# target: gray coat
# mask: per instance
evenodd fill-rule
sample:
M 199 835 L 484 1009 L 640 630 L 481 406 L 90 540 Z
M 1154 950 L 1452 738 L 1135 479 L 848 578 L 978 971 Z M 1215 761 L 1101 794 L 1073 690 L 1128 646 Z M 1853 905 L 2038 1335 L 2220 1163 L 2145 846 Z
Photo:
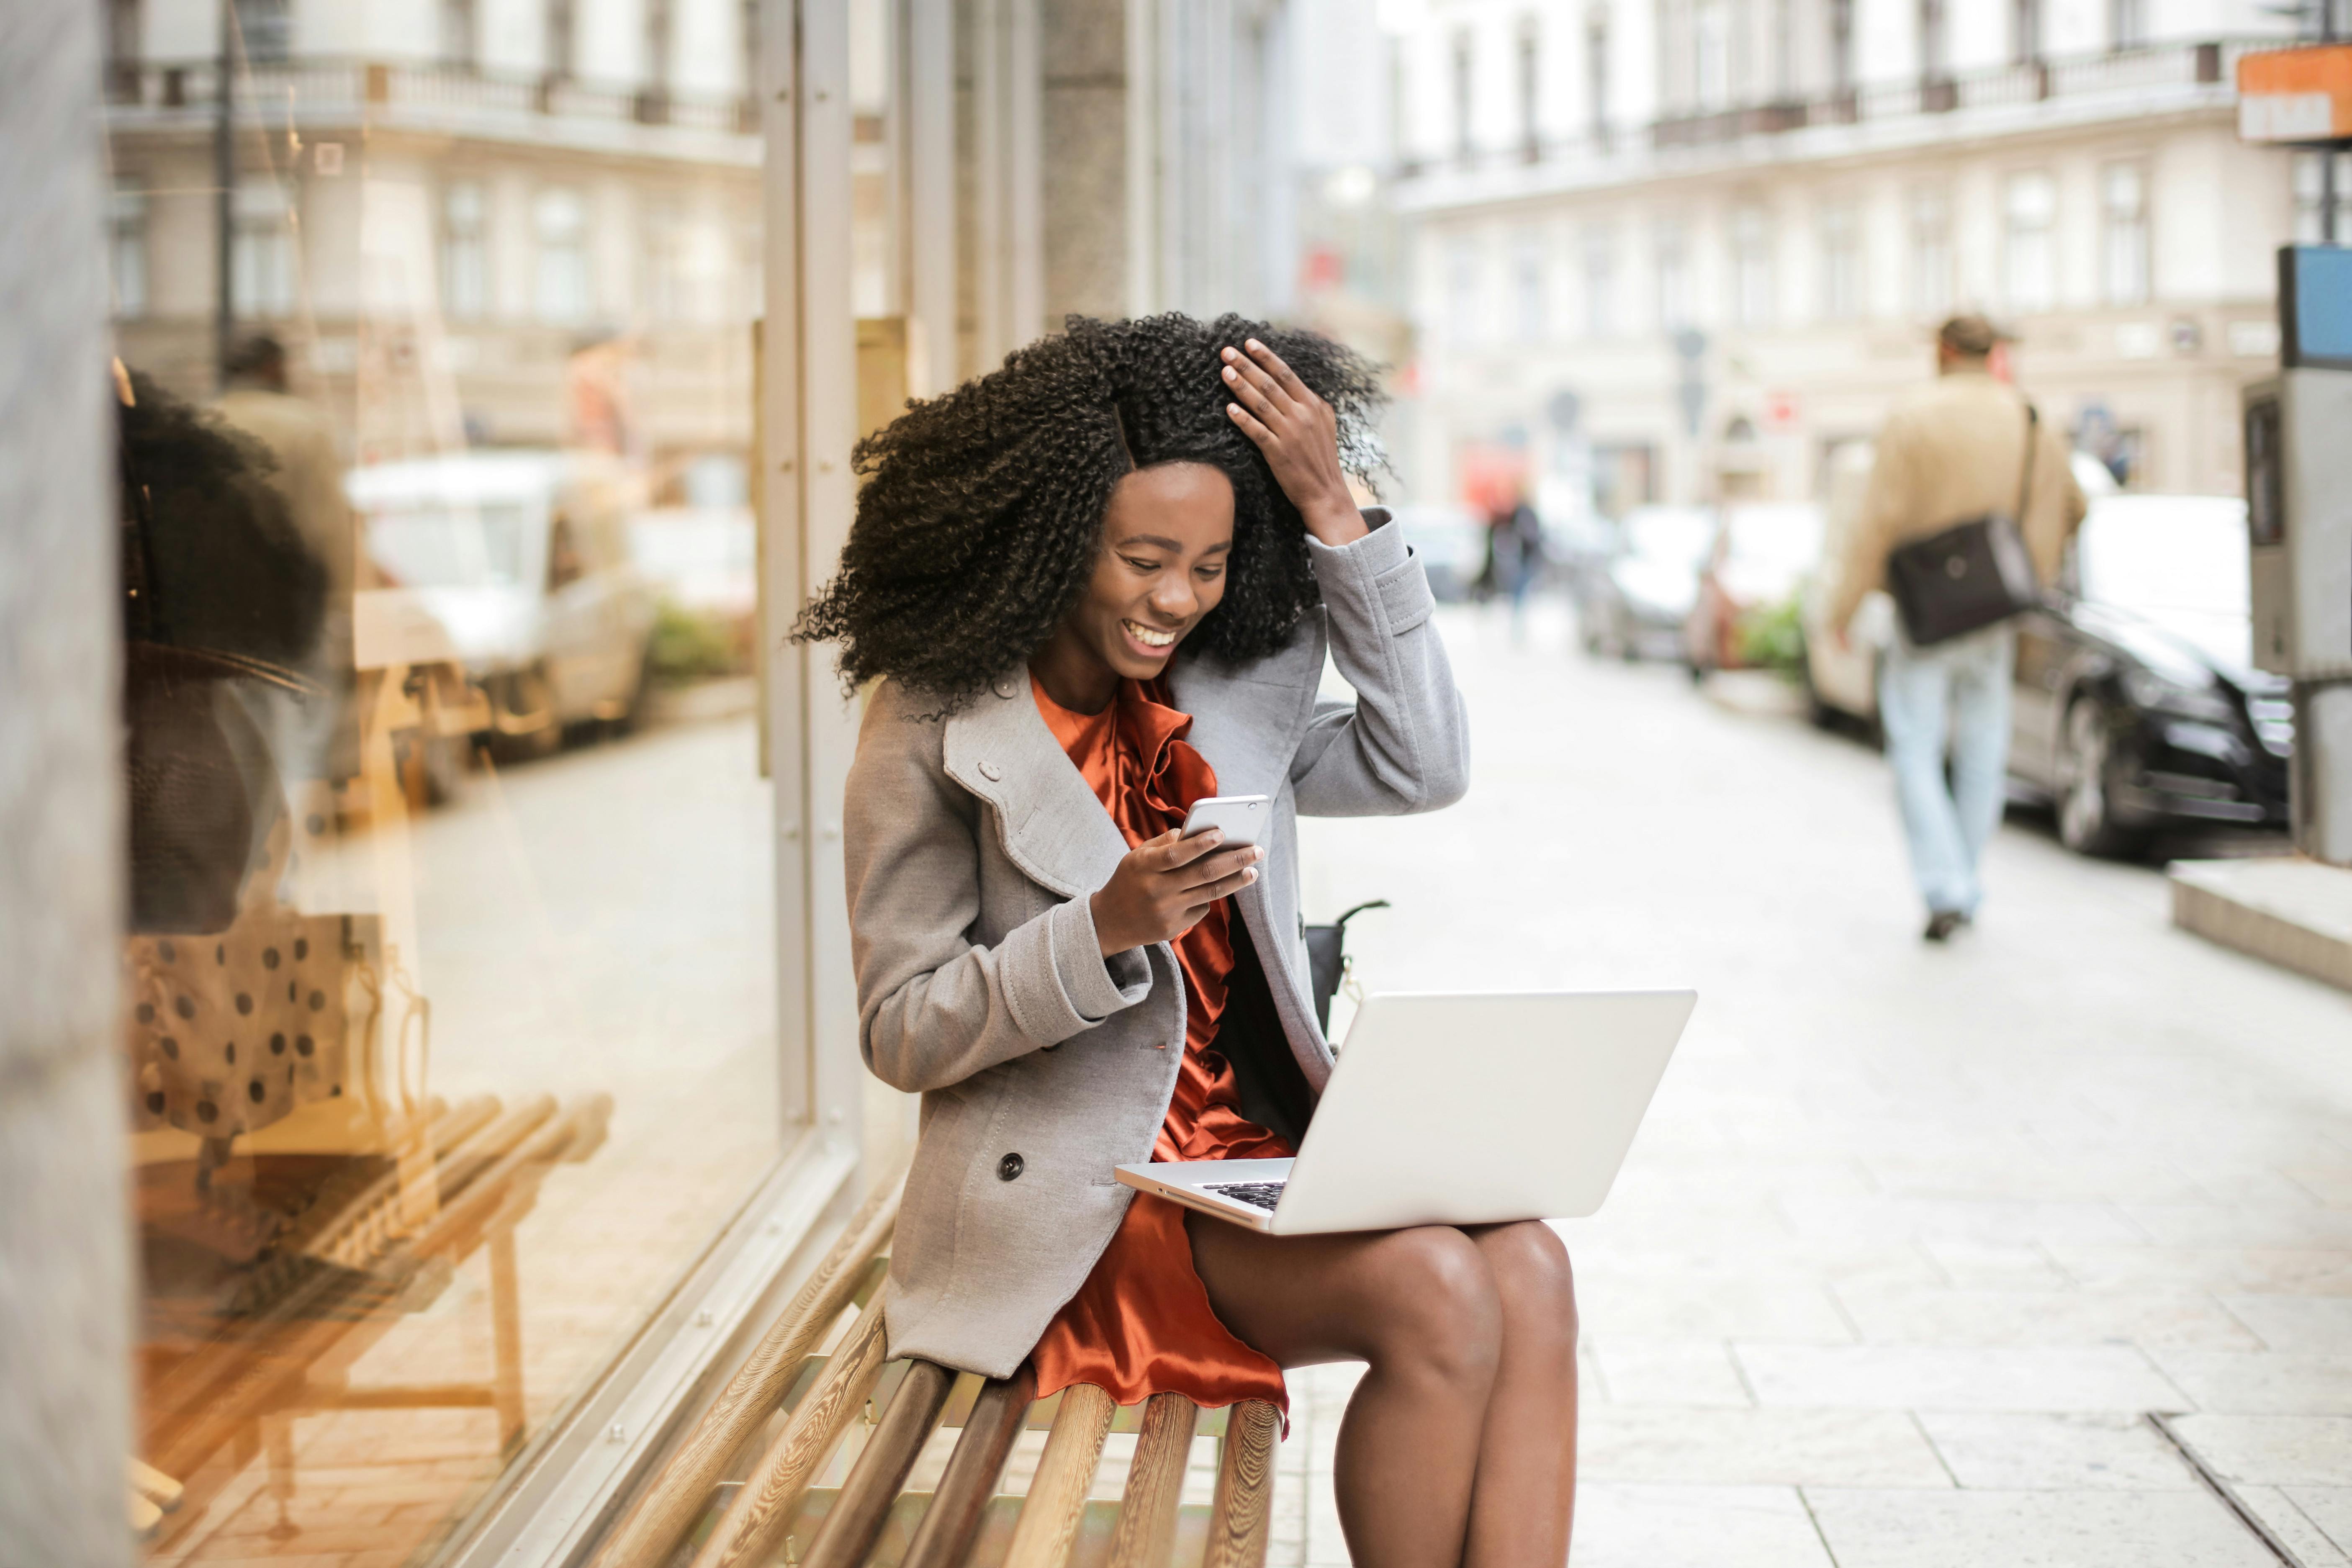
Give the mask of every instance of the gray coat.
M 1023 673 L 1001 679 L 943 721 L 891 682 L 870 701 L 846 789 L 846 874 L 864 1059 L 883 1081 L 922 1095 L 919 1139 L 898 1223 L 887 1317 L 890 1352 L 1000 1377 L 1013 1372 L 1106 1247 L 1132 1194 L 1112 1174 L 1116 1164 L 1147 1160 L 1171 1099 L 1185 1037 L 1183 984 L 1168 943 L 1099 956 L 1088 901 L 1128 850 L 1123 837 L 1045 725 Z M 1400 531 L 1376 511 L 1369 536 L 1339 549 L 1308 542 L 1324 604 L 1279 653 L 1243 668 L 1179 658 L 1169 678 L 1176 704 L 1195 720 L 1189 738 L 1215 770 L 1221 794 L 1272 795 L 1275 814 L 1262 877 L 1235 900 L 1264 966 L 1284 1033 L 1311 1092 L 1320 1093 L 1333 1058 L 1314 1018 L 1301 934 L 1295 815 L 1362 816 L 1433 810 L 1458 799 L 1467 784 L 1467 724 L 1432 616 L 1433 595 Z M 1359 696 L 1355 705 L 1316 700 L 1327 647 Z

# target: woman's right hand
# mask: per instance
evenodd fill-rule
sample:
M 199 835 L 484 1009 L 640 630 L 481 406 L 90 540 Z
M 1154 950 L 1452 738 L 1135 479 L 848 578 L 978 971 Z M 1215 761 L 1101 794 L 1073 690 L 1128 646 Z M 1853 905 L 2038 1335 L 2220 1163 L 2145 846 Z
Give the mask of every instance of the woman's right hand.
M 1256 880 L 1255 866 L 1265 851 L 1251 845 L 1219 852 L 1223 835 L 1213 828 L 1185 839 L 1176 828 L 1137 846 L 1124 857 L 1108 882 L 1090 896 L 1090 907 L 1100 952 L 1106 957 L 1140 946 L 1173 939 L 1191 929 L 1214 903 Z

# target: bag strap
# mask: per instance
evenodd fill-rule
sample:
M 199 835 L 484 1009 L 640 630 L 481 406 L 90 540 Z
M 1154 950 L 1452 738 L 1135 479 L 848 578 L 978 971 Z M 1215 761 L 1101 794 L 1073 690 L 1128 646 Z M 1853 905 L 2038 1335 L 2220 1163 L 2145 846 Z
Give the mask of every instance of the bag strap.
M 2038 439 L 2039 409 L 2029 400 L 2026 404 L 2026 443 L 2017 506 L 2012 519 L 2021 531 L 2024 530 Z

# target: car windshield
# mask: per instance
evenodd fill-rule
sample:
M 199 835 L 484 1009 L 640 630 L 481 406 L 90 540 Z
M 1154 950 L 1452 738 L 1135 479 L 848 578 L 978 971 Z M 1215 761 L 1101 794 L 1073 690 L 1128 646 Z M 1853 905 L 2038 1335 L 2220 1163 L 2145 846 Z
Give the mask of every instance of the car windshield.
M 457 502 L 388 503 L 370 510 L 366 518 L 367 548 L 372 560 L 401 587 L 513 585 L 523 582 L 524 506 L 514 502 L 468 505 Z
M 1702 510 L 1675 508 L 1639 508 L 1628 515 L 1622 528 L 1629 553 L 1651 561 L 1695 565 L 1704 557 L 1713 540 L 1713 520 Z
M 1742 507 L 1730 511 L 1727 523 L 1728 551 L 1731 559 L 1793 575 L 1812 569 L 1821 556 L 1824 530 L 1823 516 L 1817 508 L 1801 505 Z
M 2089 510 L 2076 543 L 2076 568 L 2082 598 L 2129 611 L 2186 638 L 2215 657 L 2241 666 L 2248 660 L 2250 609 L 2249 564 L 2244 504 L 2232 498 L 2121 496 L 2100 500 Z

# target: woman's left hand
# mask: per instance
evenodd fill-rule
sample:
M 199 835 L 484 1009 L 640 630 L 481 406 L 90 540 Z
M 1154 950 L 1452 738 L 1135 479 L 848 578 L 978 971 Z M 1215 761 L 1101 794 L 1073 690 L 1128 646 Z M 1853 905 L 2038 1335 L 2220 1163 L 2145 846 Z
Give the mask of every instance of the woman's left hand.
M 1325 545 L 1341 546 L 1365 535 L 1369 531 L 1348 489 L 1339 459 L 1337 417 L 1331 407 L 1308 388 L 1276 353 L 1256 339 L 1248 339 L 1245 353 L 1228 347 L 1222 351 L 1223 382 L 1238 402 L 1227 405 L 1227 413 L 1265 454 L 1278 483 L 1299 512 L 1309 533 Z

